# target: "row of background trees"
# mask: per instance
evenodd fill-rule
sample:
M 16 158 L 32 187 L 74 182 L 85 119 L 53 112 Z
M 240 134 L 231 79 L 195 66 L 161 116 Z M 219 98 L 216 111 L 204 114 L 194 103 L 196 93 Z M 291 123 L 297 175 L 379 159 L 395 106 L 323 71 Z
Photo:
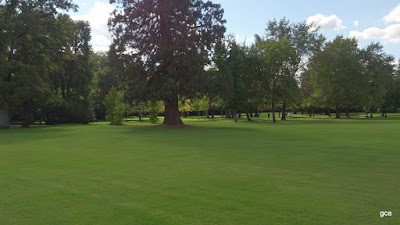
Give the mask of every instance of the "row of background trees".
M 387 112 L 395 112 L 400 106 L 400 83 L 399 70 L 396 66 L 394 57 L 386 54 L 379 43 L 372 43 L 362 50 L 356 40 L 339 36 L 329 42 L 312 26 L 302 23 L 291 23 L 286 19 L 269 21 L 264 36 L 256 35 L 254 43 L 249 46 L 235 41 L 232 36 L 224 37 L 223 11 L 218 4 L 203 3 L 191 6 L 192 11 L 181 10 L 192 16 L 186 20 L 195 21 L 184 27 L 169 23 L 169 30 L 180 31 L 173 34 L 159 28 L 160 35 L 165 38 L 154 40 L 145 29 L 163 23 L 165 11 L 145 12 L 142 17 L 161 15 L 159 22 L 137 18 L 136 23 L 130 23 L 129 29 L 121 30 L 132 8 L 127 7 L 122 11 L 115 11 L 109 27 L 114 31 L 114 42 L 107 53 L 93 53 L 90 44 L 90 25 L 84 21 L 75 21 L 61 11 L 77 10 L 77 6 L 68 0 L 60 1 L 48 0 L 44 1 L 0 1 L 0 26 L 2 31 L 0 35 L 0 127 L 8 127 L 8 120 L 21 121 L 26 128 L 35 121 L 44 121 L 48 124 L 77 122 L 88 123 L 96 119 L 101 120 L 133 115 L 141 119 L 149 114 L 153 121 L 157 121 L 157 114 L 172 115 L 163 123 L 172 124 L 181 124 L 180 115 L 187 116 L 193 112 L 206 118 L 213 118 L 215 113 L 236 119 L 244 112 L 248 120 L 266 110 L 271 111 L 273 121 L 277 121 L 275 111 L 279 111 L 282 120 L 286 120 L 286 111 L 291 110 L 310 114 L 335 112 L 338 119 L 343 111 L 349 117 L 351 111 L 365 111 L 368 118 L 379 110 L 384 117 Z M 140 52 L 128 51 L 141 48 Z M 134 9 L 141 11 L 140 5 Z M 117 118 L 115 124 L 122 123 Z M 132 29 L 137 36 L 132 36 Z M 140 24 L 144 22 L 157 24 Z
M 90 38 L 90 27 L 87 21 L 73 21 L 68 15 L 59 11 L 77 10 L 77 6 L 68 0 L 26 1 L 0 1 L 0 110 L 1 126 L 7 127 L 10 116 L 14 120 L 22 120 L 23 127 L 27 127 L 36 120 L 45 120 L 50 124 L 56 123 L 75 122 L 87 123 L 94 118 L 92 112 L 89 98 L 90 92 L 90 86 L 93 76 L 90 60 L 91 49 L 89 44 Z

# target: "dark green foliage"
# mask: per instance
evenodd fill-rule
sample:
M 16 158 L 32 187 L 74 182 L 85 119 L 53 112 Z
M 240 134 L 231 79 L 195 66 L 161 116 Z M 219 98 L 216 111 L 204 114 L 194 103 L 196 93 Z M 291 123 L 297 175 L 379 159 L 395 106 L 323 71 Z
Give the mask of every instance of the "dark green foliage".
M 149 106 L 149 114 L 150 122 L 153 123 L 157 123 L 159 121 L 158 116 L 159 110 L 159 106 L 157 102 L 155 101 L 149 101 L 148 108 Z
M 383 49 L 382 45 L 378 43 L 372 43 L 366 48 L 361 51 L 362 60 L 365 70 L 366 75 L 369 81 L 368 94 L 368 101 L 365 107 L 370 109 L 371 115 L 376 107 L 381 107 L 384 112 L 390 104 L 387 98 L 385 98 L 387 94 L 390 96 L 390 90 L 393 86 L 394 72 L 394 64 L 393 66 L 394 57 L 386 54 Z
M 218 72 L 215 72 L 221 77 L 219 82 L 223 82 L 221 85 L 220 95 L 224 102 L 224 108 L 229 110 L 233 110 L 233 113 L 236 115 L 239 110 L 243 109 L 246 105 L 248 97 L 248 93 L 249 89 L 245 86 L 245 81 L 247 78 L 248 73 L 245 71 L 246 67 L 245 65 L 246 53 L 245 47 L 239 45 L 233 41 L 230 41 L 227 46 L 223 44 L 220 45 L 218 51 L 216 55 L 216 65 L 218 68 Z
M 92 53 L 90 56 L 90 62 L 94 72 L 94 77 L 92 83 L 92 96 L 94 108 L 95 116 L 96 114 L 96 119 L 100 120 L 104 120 L 106 115 L 106 108 L 104 104 L 104 99 L 107 94 L 112 87 L 119 87 L 121 84 L 120 80 L 118 76 L 117 70 L 110 64 L 108 55 L 105 53 Z
M 369 80 L 361 63 L 361 56 L 359 52 L 357 41 L 354 39 L 345 39 L 341 36 L 339 36 L 327 44 L 324 50 L 313 57 L 311 62 L 310 71 L 311 81 L 313 85 L 314 96 L 319 95 L 324 102 L 323 104 L 335 107 L 336 113 L 336 118 L 340 117 L 340 109 L 345 109 L 348 116 L 348 110 L 352 107 L 360 107 L 365 106 L 368 101 Z
M 89 43 L 91 37 L 90 34 L 90 27 L 87 22 L 79 21 L 73 21 L 73 32 L 68 46 L 66 46 L 67 50 L 61 54 L 62 64 L 63 66 L 54 74 L 58 85 L 55 88 L 57 94 L 60 94 L 65 103 L 66 111 L 62 114 L 58 114 L 62 121 L 87 123 L 94 120 L 94 114 L 90 96 L 90 84 L 93 78 L 93 71 L 90 64 L 89 59 L 91 51 Z
M 293 79 L 294 78 L 291 72 L 293 66 L 298 64 L 299 59 L 294 48 L 289 40 L 285 39 L 280 41 L 272 40 L 264 40 L 258 37 L 253 47 L 252 53 L 258 57 L 260 61 L 258 68 L 260 76 L 259 78 L 262 83 L 263 93 L 267 102 L 271 105 L 273 121 L 276 122 L 275 111 L 276 104 L 284 97 L 283 93 L 288 92 L 285 90 L 294 86 L 287 86 L 288 80 Z
M 21 113 L 25 128 L 34 121 L 34 115 L 39 114 L 41 118 L 48 115 L 48 123 L 62 122 L 76 122 L 87 123 L 93 120 L 93 113 L 89 96 L 89 84 L 92 78 L 92 72 L 88 62 L 90 50 L 90 28 L 88 22 L 74 21 L 68 16 L 58 12 L 62 10 L 76 10 L 77 6 L 68 0 L 57 1 L 53 0 L 45 1 L 7 1 L 0 6 L 1 31 L 0 36 L 0 81 L 0 90 L 1 94 L 0 105 L 4 105 L 17 114 Z
M 106 115 L 106 120 L 110 121 L 111 126 L 112 125 L 122 125 L 123 120 L 125 112 L 125 105 L 123 101 L 123 93 L 120 91 L 118 91 L 113 87 L 106 96 L 104 102 L 105 107 L 107 108 Z
M 288 41 L 295 50 L 297 60 L 291 60 L 287 70 L 283 71 L 282 78 L 278 85 L 279 87 L 279 99 L 278 101 L 282 103 L 282 120 L 286 120 L 286 111 L 287 105 L 293 105 L 301 102 L 300 93 L 297 81 L 297 75 L 307 67 L 309 57 L 320 51 L 325 40 L 323 36 L 318 34 L 318 29 L 312 29 L 312 27 L 305 22 L 293 23 L 284 18 L 279 21 L 274 20 L 267 22 L 266 37 L 267 40 L 284 41 Z

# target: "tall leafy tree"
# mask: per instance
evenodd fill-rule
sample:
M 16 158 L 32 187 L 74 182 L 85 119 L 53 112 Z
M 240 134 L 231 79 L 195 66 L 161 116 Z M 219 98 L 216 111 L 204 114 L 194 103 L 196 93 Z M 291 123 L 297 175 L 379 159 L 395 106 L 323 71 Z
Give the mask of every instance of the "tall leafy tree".
M 305 22 L 296 23 L 292 23 L 284 17 L 281 21 L 273 20 L 268 22 L 266 30 L 266 39 L 270 40 L 281 41 L 287 40 L 294 47 L 298 60 L 293 60 L 291 65 L 288 65 L 287 74 L 283 74 L 285 77 L 280 84 L 281 85 L 280 102 L 282 102 L 282 120 L 286 120 L 286 110 L 287 104 L 292 104 L 300 102 L 300 91 L 297 82 L 296 75 L 307 67 L 308 60 L 306 60 L 316 52 L 320 51 L 325 39 L 323 36 L 318 34 L 318 29 L 311 29 L 313 25 L 309 25 Z
M 378 107 L 383 107 L 385 96 L 391 86 L 393 81 L 394 71 L 394 57 L 386 54 L 383 49 L 382 45 L 378 43 L 372 43 L 366 48 L 361 51 L 362 58 L 362 62 L 365 68 L 366 75 L 368 76 L 369 81 L 368 96 L 369 100 L 366 109 L 370 108 L 371 117 L 372 119 L 374 110 Z
M 92 90 L 91 96 L 92 94 L 94 108 L 96 119 L 100 120 L 104 120 L 106 115 L 106 108 L 103 101 L 105 97 L 112 87 L 118 88 L 121 84 L 120 78 L 119 78 L 117 70 L 111 64 L 107 53 L 101 52 L 97 53 L 92 53 L 90 56 L 90 63 L 93 70 L 93 78 L 91 86 Z
M 248 95 L 248 90 L 247 90 L 244 82 L 245 74 L 245 61 L 246 53 L 243 46 L 240 46 L 233 41 L 230 48 L 229 54 L 226 60 L 226 64 L 228 68 L 230 77 L 229 80 L 231 80 L 232 84 L 230 92 L 229 98 L 226 99 L 227 108 L 232 109 L 235 117 L 235 122 L 237 122 L 238 116 L 238 111 L 243 108 L 246 104 Z
M 177 125 L 182 124 L 178 107 L 178 97 L 193 98 L 204 90 L 203 86 L 205 81 L 205 65 L 209 64 L 210 58 L 210 53 L 214 48 L 216 42 L 222 39 L 225 31 L 223 15 L 223 11 L 219 4 L 214 4 L 210 1 L 205 2 L 201 0 L 144 0 L 140 1 L 113 0 L 109 1 L 117 6 L 110 20 L 109 24 L 114 36 L 114 40 L 111 49 L 121 64 L 127 85 L 127 94 L 134 98 L 154 100 L 163 100 L 165 104 L 165 110 L 164 125 Z
M 78 7 L 68 0 L 19 0 L 12 0 L 1 2 L 0 7 L 1 32 L 0 35 L 0 73 L 0 91 L 3 97 L 0 103 L 2 109 L 0 113 L 2 118 L 8 117 L 8 109 L 12 107 L 22 109 L 24 120 L 23 126 L 27 127 L 32 122 L 34 109 L 49 100 L 52 96 L 50 89 L 51 84 L 49 76 L 54 67 L 53 58 L 52 56 L 57 49 L 57 45 L 55 31 L 56 17 L 59 13 L 59 10 L 76 10 Z M 3 121 L 8 121 L 8 119 L 3 119 Z
M 328 43 L 323 51 L 315 55 L 312 59 L 310 67 L 311 71 L 311 76 L 314 92 L 327 101 L 326 104 L 331 104 L 335 106 L 336 110 L 336 118 L 340 118 L 340 109 L 345 109 L 347 117 L 349 117 L 349 109 L 352 107 L 359 107 L 365 105 L 368 100 L 367 96 L 368 86 L 368 78 L 361 63 L 361 57 L 359 53 L 358 44 L 355 39 L 346 39 L 341 36 L 337 36 L 333 41 Z
M 254 50 L 251 51 L 258 57 L 260 61 L 260 65 L 258 69 L 261 75 L 261 79 L 263 83 L 265 98 L 271 104 L 272 112 L 273 122 L 276 122 L 276 118 L 275 113 L 276 105 L 282 98 L 282 94 L 286 88 L 285 84 L 291 69 L 292 69 L 292 65 L 298 64 L 299 59 L 296 53 L 295 49 L 289 40 L 285 39 L 280 41 L 272 40 L 266 40 L 259 38 L 261 37 L 256 36 L 256 42 L 253 46 Z

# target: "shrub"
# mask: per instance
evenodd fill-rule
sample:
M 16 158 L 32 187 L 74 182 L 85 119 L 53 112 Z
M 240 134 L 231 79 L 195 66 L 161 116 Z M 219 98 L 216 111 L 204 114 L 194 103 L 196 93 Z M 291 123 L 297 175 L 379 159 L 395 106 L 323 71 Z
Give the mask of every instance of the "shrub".
M 125 111 L 125 106 L 123 102 L 123 93 L 119 91 L 118 91 L 113 87 L 106 96 L 104 103 L 106 107 L 107 111 L 106 112 L 106 120 L 110 121 L 111 126 L 112 125 L 122 125 L 123 120 Z
M 158 116 L 160 109 L 159 103 L 156 101 L 150 101 L 148 105 L 149 107 L 149 114 L 150 122 L 153 123 L 157 123 L 159 119 L 158 120 Z

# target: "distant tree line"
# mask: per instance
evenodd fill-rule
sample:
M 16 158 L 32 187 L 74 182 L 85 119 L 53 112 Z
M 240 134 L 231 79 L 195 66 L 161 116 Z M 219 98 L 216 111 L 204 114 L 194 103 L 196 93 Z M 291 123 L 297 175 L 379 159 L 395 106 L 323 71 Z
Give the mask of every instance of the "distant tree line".
M 272 121 L 276 122 L 276 111 L 282 121 L 286 119 L 288 109 L 301 113 L 307 113 L 311 116 L 318 112 L 331 116 L 332 111 L 336 113 L 336 118 L 340 118 L 343 112 L 348 118 L 351 112 L 365 112 L 367 118 L 380 111 L 385 118 L 388 112 L 396 112 L 400 105 L 400 82 L 399 71 L 393 56 L 387 55 L 379 43 L 372 43 L 362 50 L 356 40 L 337 36 L 333 41 L 327 42 L 325 37 L 318 33 L 318 29 L 305 23 L 291 23 L 287 19 L 268 21 L 265 36 L 256 35 L 254 43 L 249 46 L 239 43 L 230 36 L 215 43 L 215 47 L 212 52 L 212 60 L 202 75 L 202 81 L 195 84 L 202 89 L 194 91 L 193 97 L 178 95 L 179 102 L 178 107 L 182 116 L 187 117 L 192 112 L 199 116 L 207 118 L 213 118 L 215 114 L 224 115 L 228 118 L 235 118 L 235 121 L 244 113 L 249 121 L 253 117 L 257 117 L 261 111 L 271 111 Z M 143 89 L 139 92 L 136 86 L 143 87 L 139 81 L 135 80 L 142 72 L 136 70 L 122 73 L 123 78 L 126 82 L 125 90 L 129 93 L 126 97 L 132 101 L 141 93 L 149 97 Z M 127 68 L 125 64 L 119 68 Z
M 68 0 L 48 0 L 44 1 L 32 0 L 0 1 L 0 119 L 0 126 L 7 127 L 10 116 L 14 120 L 21 120 L 23 127 L 28 127 L 35 120 L 44 120 L 49 124 L 65 122 L 78 122 L 87 123 L 93 119 L 92 106 L 89 100 L 90 89 L 89 88 L 93 75 L 89 61 L 89 57 L 91 52 L 89 43 L 90 39 L 90 27 L 87 21 L 75 21 L 60 11 L 77 10 L 77 6 Z
M 9 127 L 9 120 L 18 121 L 26 128 L 35 121 L 51 124 L 64 123 L 88 123 L 95 120 L 110 120 L 112 124 L 121 124 L 124 117 L 135 116 L 142 121 L 147 115 L 153 123 L 158 121 L 157 115 L 164 115 L 164 125 L 182 125 L 181 116 L 195 115 L 206 118 L 213 118 L 217 114 L 237 119 L 244 113 L 248 120 L 259 116 L 262 111 L 271 111 L 273 121 L 285 120 L 288 109 L 307 114 L 324 113 L 330 116 L 334 112 L 339 119 L 343 112 L 348 118 L 351 111 L 364 112 L 367 118 L 379 111 L 385 117 L 387 112 L 395 112 L 400 106 L 400 82 L 399 69 L 393 56 L 386 54 L 379 43 L 372 43 L 362 50 L 355 39 L 339 36 L 328 43 L 314 26 L 304 23 L 292 23 L 286 19 L 268 21 L 264 35 L 255 35 L 255 42 L 250 45 L 239 43 L 231 36 L 225 36 L 223 10 L 220 5 L 209 2 L 183 0 L 163 1 L 132 1 L 112 0 L 111 3 L 118 5 L 109 23 L 114 39 L 109 51 L 93 53 L 89 43 L 91 38 L 89 22 L 73 20 L 63 12 L 78 9 L 70 0 L 56 1 L 23 0 L 0 1 L 0 127 Z

